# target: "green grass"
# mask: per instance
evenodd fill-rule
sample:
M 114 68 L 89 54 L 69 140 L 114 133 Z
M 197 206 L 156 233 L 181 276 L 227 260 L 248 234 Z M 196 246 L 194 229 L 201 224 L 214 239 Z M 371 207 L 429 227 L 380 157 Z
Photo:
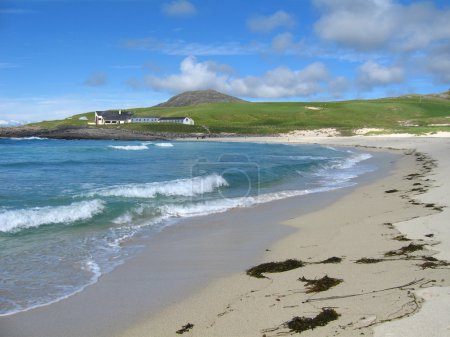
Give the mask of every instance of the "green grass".
M 156 115 L 164 117 L 177 116 L 189 116 L 195 120 L 196 126 L 186 126 L 170 124 L 126 124 L 119 127 L 137 130 L 169 132 L 205 132 L 204 125 L 213 133 L 230 133 L 271 134 L 303 129 L 336 128 L 344 134 L 352 134 L 354 129 L 366 127 L 385 129 L 384 133 L 400 133 L 404 132 L 418 134 L 440 131 L 450 131 L 450 126 L 430 126 L 430 124 L 450 124 L 450 100 L 428 96 L 412 96 L 406 97 L 380 99 L 376 100 L 360 100 L 336 102 L 306 103 L 227 103 L 205 104 L 195 106 L 171 108 L 147 108 L 127 109 L 134 112 L 136 116 Z M 94 118 L 94 113 L 85 113 L 60 121 L 49 121 L 33 124 L 50 128 L 67 125 L 87 125 L 87 121 L 79 121 L 80 117 L 85 116 L 92 122 Z M 312 110 L 307 107 L 317 107 L 321 110 Z

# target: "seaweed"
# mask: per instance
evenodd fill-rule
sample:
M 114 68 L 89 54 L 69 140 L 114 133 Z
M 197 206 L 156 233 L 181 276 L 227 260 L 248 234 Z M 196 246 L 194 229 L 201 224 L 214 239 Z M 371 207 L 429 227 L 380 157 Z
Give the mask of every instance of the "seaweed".
M 429 261 L 422 263 L 424 264 L 419 265 L 422 269 L 426 269 L 430 268 L 433 269 L 438 267 L 442 267 L 449 266 L 450 264 L 450 263 L 449 263 L 445 261 L 438 261 L 437 259 L 437 262 L 433 262 Z
M 306 292 L 308 293 L 317 292 L 322 292 L 327 290 L 343 282 L 343 280 L 341 279 L 331 278 L 326 275 L 325 276 L 319 279 L 307 279 L 304 277 L 299 278 L 298 280 L 304 282 L 306 282 L 306 287 L 308 288 Z
M 411 243 L 407 246 L 405 246 L 397 250 L 389 251 L 384 254 L 387 258 L 388 256 L 405 255 L 419 250 L 423 250 L 423 245 Z
M 422 258 L 427 261 L 430 261 L 435 262 L 439 261 L 439 260 L 431 256 L 423 256 Z
M 400 191 L 396 189 L 389 189 L 391 190 L 387 190 L 384 192 L 389 194 L 390 193 L 394 193 Z
M 275 273 L 287 271 L 298 268 L 304 266 L 304 262 L 294 259 L 290 259 L 280 262 L 274 262 L 264 263 L 251 268 L 246 271 L 247 275 L 258 278 L 267 278 L 261 274 L 264 273 Z
M 187 323 L 186 325 L 182 326 L 183 327 L 175 332 L 178 334 L 182 334 L 189 331 L 190 330 L 195 326 L 191 323 Z
M 318 262 L 319 263 L 324 264 L 328 264 L 333 263 L 333 264 L 342 262 L 342 258 L 333 256 L 334 257 L 331 257 L 322 261 Z
M 381 259 L 367 258 L 362 258 L 358 260 L 354 263 L 365 264 L 369 264 L 378 263 L 384 260 Z
M 300 333 L 307 330 L 311 330 L 317 327 L 328 325 L 327 324 L 332 321 L 337 320 L 340 315 L 333 309 L 327 308 L 323 308 L 321 312 L 313 318 L 305 317 L 295 317 L 291 320 L 284 324 L 292 331 L 290 332 L 295 332 Z
M 411 241 L 411 240 L 407 238 L 403 235 L 399 235 L 395 237 L 392 239 L 399 241 Z

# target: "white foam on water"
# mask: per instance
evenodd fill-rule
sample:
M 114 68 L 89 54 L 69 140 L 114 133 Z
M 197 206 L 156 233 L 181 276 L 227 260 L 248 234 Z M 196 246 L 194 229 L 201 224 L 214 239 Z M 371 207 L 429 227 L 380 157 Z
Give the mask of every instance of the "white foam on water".
M 48 138 L 40 137 L 36 137 L 32 136 L 34 137 L 12 137 L 9 139 L 16 140 L 48 140 Z
M 78 202 L 65 206 L 53 206 L 39 207 L 27 209 L 12 210 L 8 210 L 0 213 L 0 232 L 8 232 L 13 233 L 25 229 L 38 227 L 45 224 L 70 223 L 82 220 L 87 220 L 100 213 L 104 210 L 104 202 L 100 200 L 91 200 L 87 201 Z
M 107 147 L 119 150 L 134 151 L 146 150 L 148 149 L 147 145 L 141 144 L 143 145 L 121 145 L 123 146 L 116 145 L 118 146 L 112 145 L 110 145 Z
M 89 195 L 108 196 L 135 198 L 153 198 L 158 195 L 173 196 L 193 196 L 214 191 L 217 188 L 228 185 L 227 181 L 221 176 L 217 174 L 213 174 L 208 176 L 189 178 L 191 179 L 178 179 L 170 181 L 158 182 L 142 184 L 130 184 L 99 189 L 90 192 Z
M 155 143 L 154 145 L 158 147 L 172 147 L 175 146 L 171 143 Z

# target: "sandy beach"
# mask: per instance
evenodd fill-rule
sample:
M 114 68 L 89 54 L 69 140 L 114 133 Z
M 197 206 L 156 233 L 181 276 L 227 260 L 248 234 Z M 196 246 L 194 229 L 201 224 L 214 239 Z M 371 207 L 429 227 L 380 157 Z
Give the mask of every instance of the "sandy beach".
M 380 170 L 354 188 L 291 198 L 243 209 L 187 220 L 189 226 L 173 226 L 164 231 L 153 242 L 146 241 L 144 251 L 75 296 L 51 305 L 10 316 L 0 317 L 0 337 L 100 336 L 134 337 L 149 336 L 277 336 L 291 333 L 286 323 L 296 317 L 315 317 L 325 309 L 333 309 L 338 316 L 326 325 L 302 332 L 302 336 L 450 336 L 450 270 L 446 262 L 450 257 L 450 230 L 448 226 L 450 185 L 447 178 L 450 167 L 450 137 L 329 137 L 326 132 L 306 136 L 302 134 L 262 138 L 222 139 L 228 141 L 299 143 L 315 143 L 333 146 L 364 147 L 364 151 L 389 152 L 380 163 Z M 263 263 L 286 261 L 290 259 L 301 261 L 301 267 L 281 272 L 263 274 L 258 278 L 247 275 L 245 270 Z M 338 283 L 321 292 L 313 292 L 307 282 L 320 279 L 327 276 Z
M 226 139 L 236 141 L 245 141 L 299 143 L 314 143 L 345 146 L 359 146 L 383 149 L 401 149 L 402 156 L 389 176 L 357 189 L 328 206 L 315 212 L 293 217 L 282 223 L 295 229 L 293 233 L 275 243 L 261 256 L 260 263 L 297 259 L 304 262 L 304 266 L 284 272 L 263 274 L 265 278 L 250 277 L 243 271 L 218 280 L 192 295 L 129 329 L 119 336 L 174 336 L 177 330 L 188 336 L 276 336 L 290 333 L 286 323 L 295 317 L 315 317 L 325 308 L 332 308 L 339 314 L 338 319 L 316 329 L 304 331 L 303 336 L 450 336 L 449 304 L 450 300 L 450 270 L 446 262 L 450 256 L 448 213 L 450 186 L 447 177 L 450 167 L 450 139 L 445 135 L 438 137 L 389 136 L 385 137 L 327 137 L 287 135 L 283 137 L 262 139 Z M 310 292 L 300 278 L 308 280 L 320 279 L 326 275 L 343 282 L 323 292 Z M 341 258 L 340 263 L 319 263 L 333 257 Z

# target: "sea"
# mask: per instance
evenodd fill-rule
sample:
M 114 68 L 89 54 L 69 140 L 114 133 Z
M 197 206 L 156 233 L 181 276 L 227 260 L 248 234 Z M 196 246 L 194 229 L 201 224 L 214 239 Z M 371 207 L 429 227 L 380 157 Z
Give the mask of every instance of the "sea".
M 358 177 L 377 169 L 368 159 L 372 155 L 363 151 L 311 145 L 293 145 L 226 142 L 161 142 L 86 140 L 57 140 L 32 137 L 32 138 L 0 138 L 0 316 L 6 316 L 56 302 L 79 292 L 139 253 L 146 238 L 155 239 L 164 228 L 178 224 L 183 219 L 224 212 L 234 208 L 246 208 L 276 200 L 315 193 L 322 193 L 355 185 Z

